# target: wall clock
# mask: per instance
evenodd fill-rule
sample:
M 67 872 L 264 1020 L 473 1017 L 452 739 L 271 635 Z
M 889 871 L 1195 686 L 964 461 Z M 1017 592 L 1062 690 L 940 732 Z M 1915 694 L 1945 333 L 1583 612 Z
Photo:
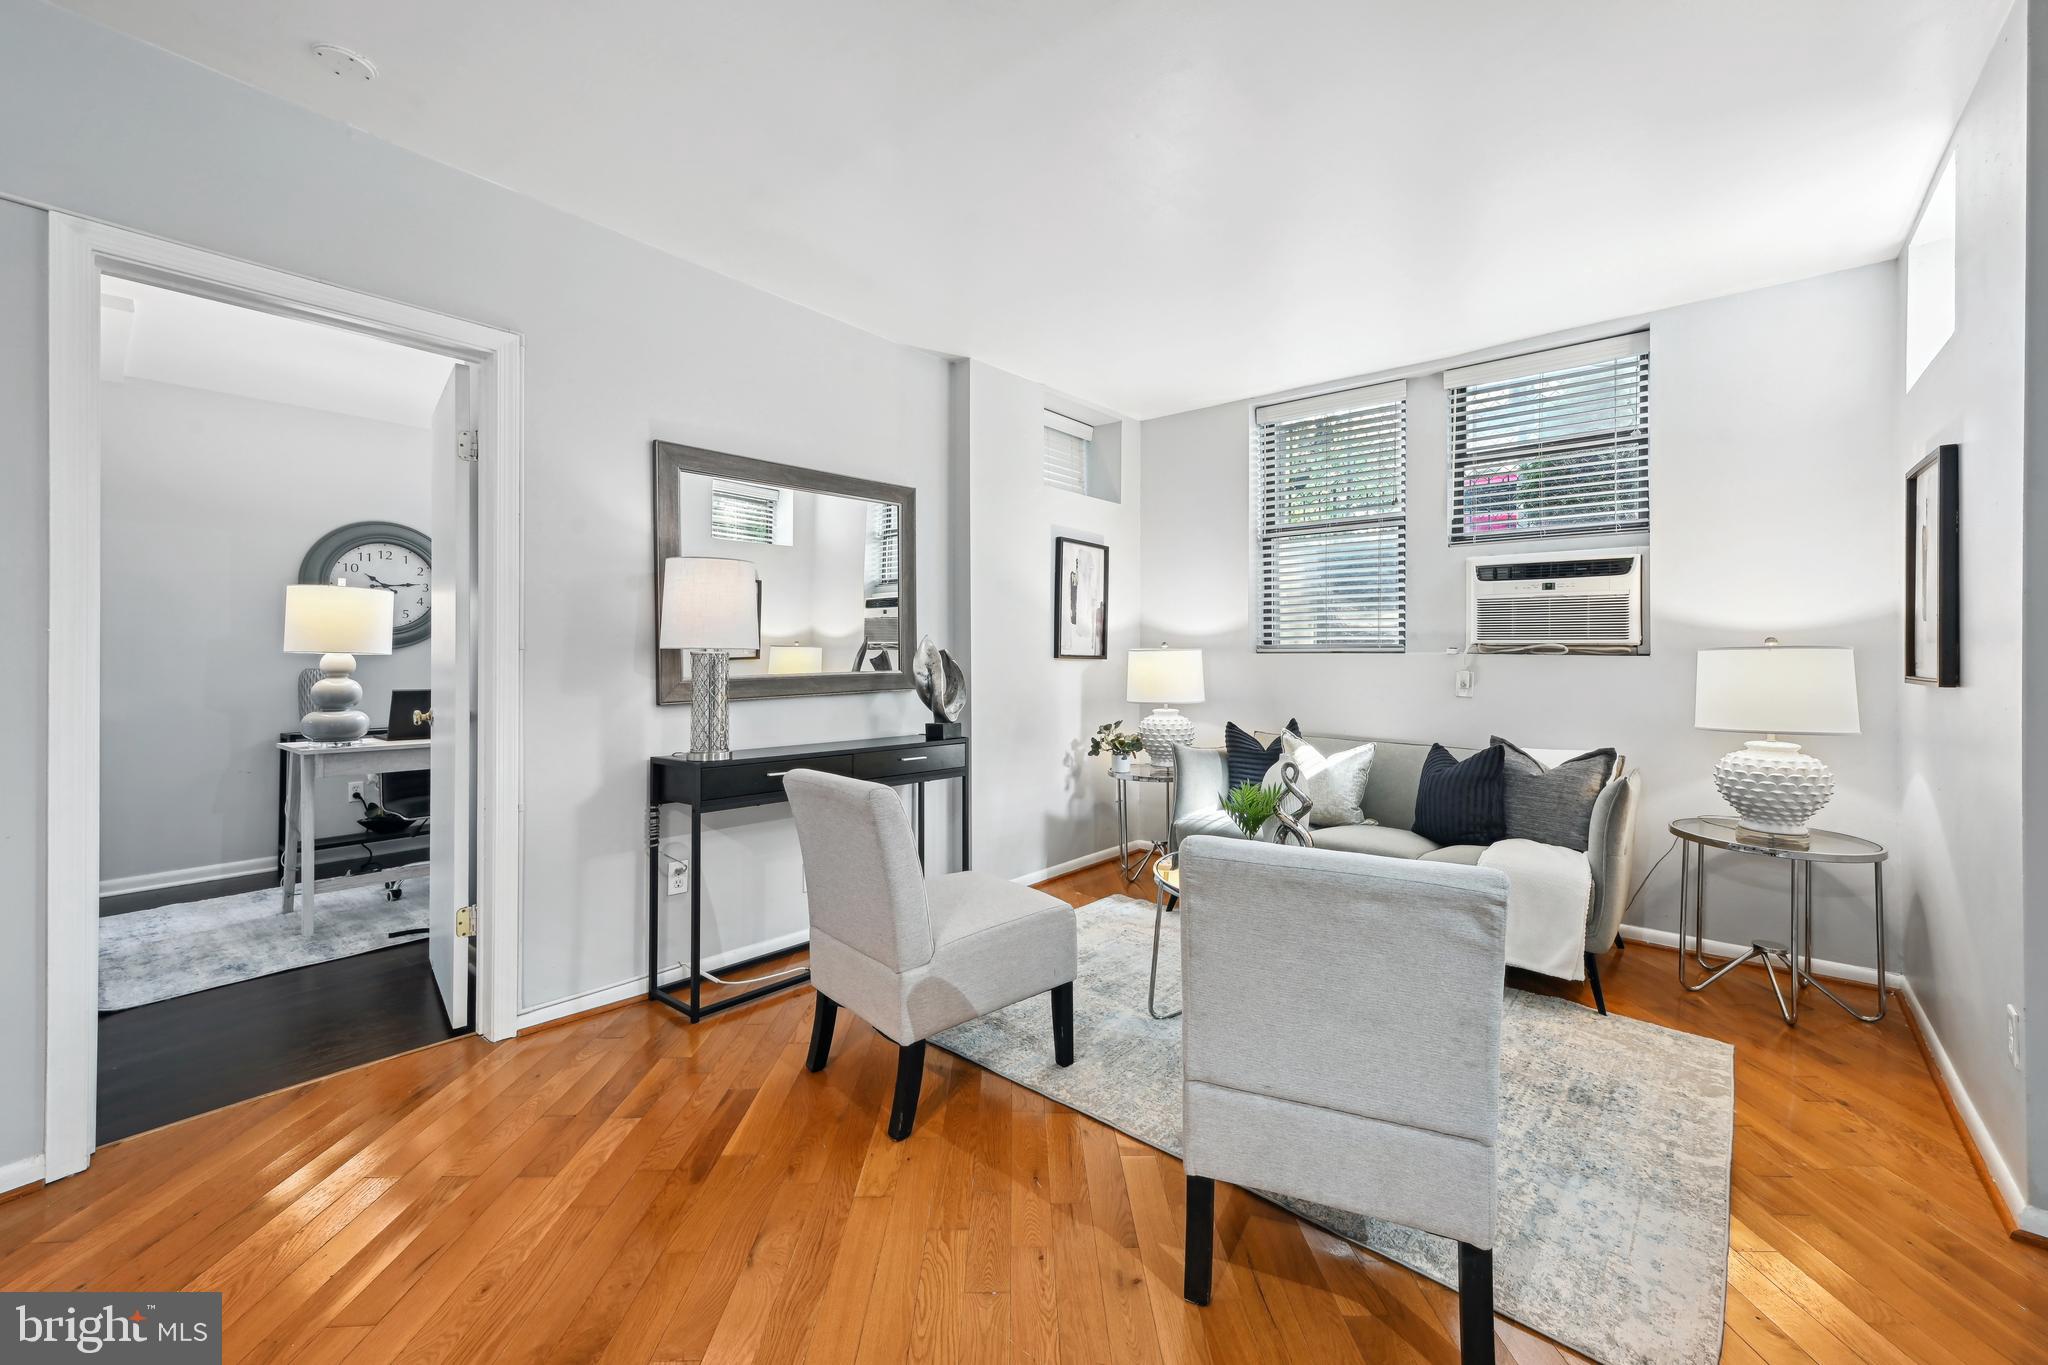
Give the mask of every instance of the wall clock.
M 428 639 L 431 627 L 431 540 L 425 534 L 395 522 L 364 521 L 341 526 L 317 540 L 303 559 L 299 579 L 303 583 L 341 583 L 353 587 L 385 589 L 394 593 L 393 626 L 394 650 Z

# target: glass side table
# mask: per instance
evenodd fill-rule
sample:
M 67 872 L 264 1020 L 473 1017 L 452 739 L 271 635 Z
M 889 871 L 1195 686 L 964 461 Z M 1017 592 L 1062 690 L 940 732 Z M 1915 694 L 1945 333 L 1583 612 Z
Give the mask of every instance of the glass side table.
M 1177 906 L 1179 895 L 1179 872 L 1176 854 L 1168 853 L 1154 864 L 1155 901 L 1155 923 L 1148 994 L 1148 1013 L 1154 1020 L 1166 1020 L 1180 1017 L 1181 1009 L 1161 1013 L 1157 1008 L 1156 1001 L 1159 953 L 1164 912 Z
M 1135 883 L 1144 872 L 1149 861 L 1156 855 L 1164 857 L 1171 852 L 1171 835 L 1174 805 L 1174 768 L 1170 765 L 1134 764 L 1124 772 L 1111 771 L 1116 790 L 1116 802 L 1119 825 L 1119 867 L 1127 884 Z M 1130 842 L 1130 806 L 1135 802 L 1130 786 L 1134 783 L 1156 783 L 1165 785 L 1167 839 L 1150 842 L 1133 862 L 1128 851 Z
M 1744 836 L 1734 818 L 1698 817 L 1673 821 L 1668 829 L 1681 843 L 1678 951 L 1679 980 L 1688 992 L 1699 992 L 1742 964 L 1761 958 L 1784 1020 L 1796 1027 L 1802 987 L 1811 986 L 1861 1022 L 1876 1023 L 1884 1019 L 1888 1006 L 1883 864 L 1889 854 L 1882 845 L 1850 835 L 1815 829 L 1805 846 L 1760 841 Z M 1872 1015 L 1859 1012 L 1812 975 L 1813 867 L 1817 864 L 1868 864 L 1873 868 L 1878 1008 Z M 1743 955 L 1715 964 L 1703 954 L 1706 904 L 1705 851 L 1710 848 L 1751 856 L 1781 859 L 1788 863 L 1790 890 L 1788 942 L 1757 939 Z M 1779 987 L 1775 965 L 1784 964 L 1789 974 L 1790 996 Z M 1690 979 L 1688 956 L 1709 975 L 1696 982 Z M 1688 920 L 1692 926 L 1692 947 L 1685 945 Z

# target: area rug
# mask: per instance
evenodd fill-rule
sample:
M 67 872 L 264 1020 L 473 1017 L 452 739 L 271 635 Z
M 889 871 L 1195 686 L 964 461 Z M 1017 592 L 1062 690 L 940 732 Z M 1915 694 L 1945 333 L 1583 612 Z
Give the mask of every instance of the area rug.
M 1494 1254 L 1496 1311 L 1606 1365 L 1709 1365 L 1720 1358 L 1729 1238 L 1729 1183 L 1733 1122 L 1733 1050 L 1726 1044 L 1509 988 L 1504 1018 L 1498 1226 Z M 938 1035 L 938 1045 L 1168 1153 L 1181 1152 L 1181 1021 L 1153 1021 L 1145 1011 L 1153 906 L 1117 895 L 1078 911 L 1080 959 L 1074 1006 L 1077 1061 L 1064 1071 L 1053 1064 L 1049 1014 L 1039 998 Z M 1275 1201 L 1329 1231 L 1447 1285 L 1455 1285 L 1454 1242 L 1298 1200 Z M 1179 1008 L 1178 917 L 1168 914 L 1161 950 L 1160 1008 Z
M 182 903 L 102 917 L 99 935 L 99 1010 L 120 1010 L 317 963 L 386 948 L 417 938 L 392 934 L 427 924 L 429 883 L 425 877 L 402 881 L 403 897 L 387 902 L 379 885 L 353 886 L 317 894 L 313 936 L 302 937 L 298 914 L 280 912 L 281 892 L 276 887 L 200 901 Z

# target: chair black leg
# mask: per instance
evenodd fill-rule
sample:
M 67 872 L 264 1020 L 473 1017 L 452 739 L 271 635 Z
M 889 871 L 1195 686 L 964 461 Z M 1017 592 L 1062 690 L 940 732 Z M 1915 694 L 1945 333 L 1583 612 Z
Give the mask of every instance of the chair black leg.
M 813 1073 L 821 1072 L 826 1066 L 833 1037 L 838 1006 L 833 1000 L 819 993 L 815 996 L 813 1026 L 806 1068 Z
M 1495 1354 L 1493 1346 L 1493 1280 L 1491 1251 L 1477 1248 L 1460 1242 L 1458 1259 L 1459 1275 L 1460 1365 L 1493 1365 Z
M 1608 1012 L 1604 999 L 1604 993 L 1600 977 L 1597 955 L 1589 951 L 1584 956 L 1587 977 L 1590 983 L 1598 1013 L 1605 1016 Z
M 1073 1029 L 1073 983 L 1070 982 L 1053 988 L 1050 994 L 1056 1065 L 1067 1067 L 1072 1065 L 1074 1058 Z
M 1186 1217 L 1184 1299 L 1198 1306 L 1208 1306 L 1211 1297 L 1214 1221 L 1214 1180 L 1190 1174 L 1186 1176 Z
M 897 1141 L 905 1140 L 911 1133 L 915 1118 L 923 1075 L 926 1042 L 920 1041 L 907 1045 L 900 1045 L 892 1111 L 888 1131 L 890 1137 Z

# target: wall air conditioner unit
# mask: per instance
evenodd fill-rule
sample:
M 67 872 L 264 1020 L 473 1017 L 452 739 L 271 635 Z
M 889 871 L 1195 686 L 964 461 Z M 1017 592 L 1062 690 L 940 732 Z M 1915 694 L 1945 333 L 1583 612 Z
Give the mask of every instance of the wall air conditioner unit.
M 1645 547 L 1564 555 L 1553 553 L 1474 557 L 1467 561 L 1468 639 L 1474 652 L 1635 652 L 1645 644 L 1644 575 Z

